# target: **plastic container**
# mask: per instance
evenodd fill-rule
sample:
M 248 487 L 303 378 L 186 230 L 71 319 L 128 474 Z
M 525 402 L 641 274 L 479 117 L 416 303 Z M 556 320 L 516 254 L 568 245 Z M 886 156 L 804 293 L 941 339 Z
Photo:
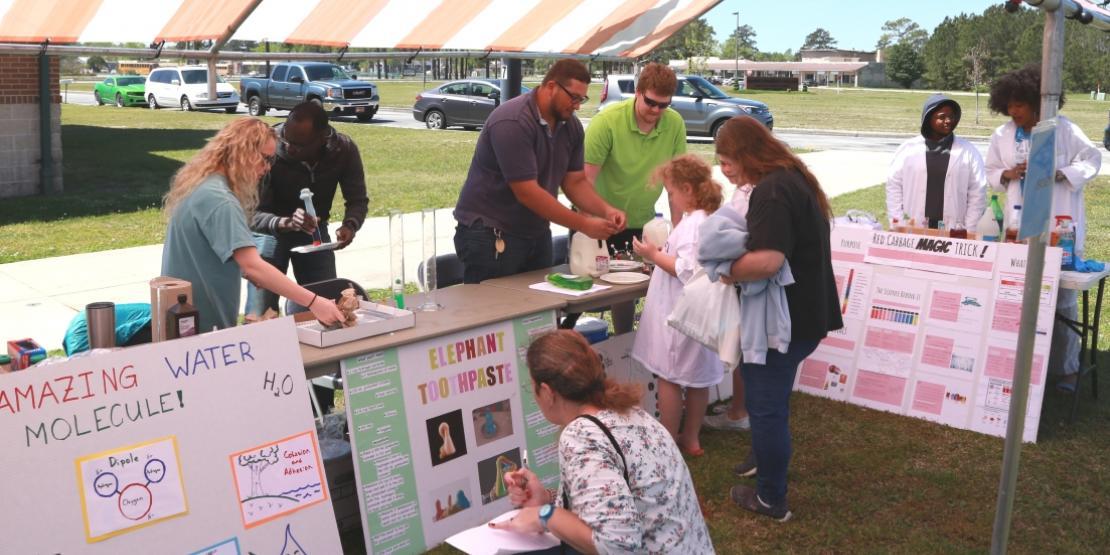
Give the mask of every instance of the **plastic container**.
M 999 231 L 999 235 L 1001 235 L 1001 230 L 1005 229 L 1004 213 L 998 198 L 998 194 L 992 194 L 991 197 L 989 213 L 992 213 L 997 225 Z
M 643 239 L 653 244 L 658 247 L 664 246 L 671 231 L 671 225 L 669 221 L 663 218 L 662 213 L 656 213 L 654 218 L 646 224 L 643 229 Z
M 1064 215 L 1056 215 L 1056 226 L 1053 232 L 1057 239 L 1056 244 L 1063 250 L 1061 268 L 1064 270 L 1075 270 L 1075 242 L 1076 236 L 1075 229 L 1070 216 Z
M 609 251 L 605 241 L 596 240 L 581 232 L 575 232 L 571 240 L 569 260 L 570 272 L 575 275 L 596 277 L 608 273 Z
M 594 344 L 605 340 L 609 337 L 608 330 L 608 324 L 605 320 L 589 317 L 581 317 L 573 329 L 586 338 L 589 343 Z
M 976 228 L 976 232 L 980 241 L 998 242 L 1001 234 L 1000 227 L 995 218 L 992 210 L 985 210 L 978 222 Z
M 1019 231 L 1021 219 L 1021 214 L 1022 206 L 1018 204 L 1015 204 L 1010 212 L 1005 231 L 1005 242 L 1011 243 L 1015 243 L 1019 242 Z
M 167 310 L 166 319 L 167 339 L 172 339 L 192 336 L 198 334 L 199 318 L 199 314 L 196 308 L 189 303 L 185 294 L 179 294 L 177 300 L 179 302 Z

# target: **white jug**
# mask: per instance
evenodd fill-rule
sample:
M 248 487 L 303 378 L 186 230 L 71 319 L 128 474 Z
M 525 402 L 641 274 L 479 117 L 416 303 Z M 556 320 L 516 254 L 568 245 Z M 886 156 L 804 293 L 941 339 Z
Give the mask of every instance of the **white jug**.
M 571 239 L 569 257 L 570 273 L 581 276 L 598 277 L 609 272 L 609 254 L 606 242 L 602 240 L 596 240 L 581 232 L 575 232 Z
M 664 247 L 671 231 L 671 226 L 669 221 L 663 218 L 662 213 L 656 213 L 654 218 L 645 224 L 643 228 L 643 239 L 650 242 L 655 246 L 660 248 Z

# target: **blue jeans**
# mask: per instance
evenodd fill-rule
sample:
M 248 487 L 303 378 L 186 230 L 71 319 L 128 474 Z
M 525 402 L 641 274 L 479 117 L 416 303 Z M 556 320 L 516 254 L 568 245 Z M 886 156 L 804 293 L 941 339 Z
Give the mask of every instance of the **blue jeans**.
M 501 237 L 505 244 L 504 252 L 497 254 L 495 248 L 495 230 L 478 221 L 468 226 L 461 224 L 457 225 L 454 239 L 455 249 L 464 270 L 463 283 L 478 283 L 487 279 L 497 278 L 550 267 L 552 263 L 552 241 L 549 229 L 541 237 L 528 237 L 502 232 Z
M 292 263 L 295 278 L 297 283 L 302 285 L 337 277 L 334 251 L 322 251 L 305 254 L 290 253 L 290 249 L 299 246 L 312 244 L 312 236 L 298 232 L 272 234 L 254 233 L 255 245 L 261 257 L 284 274 Z M 269 308 L 278 311 L 279 305 L 279 295 L 256 286 L 248 281 L 245 314 L 260 316 Z M 331 242 L 331 238 L 325 224 L 320 226 L 321 238 L 324 243 Z
M 757 465 L 757 491 L 760 498 L 766 503 L 774 505 L 784 500 L 787 492 L 787 472 L 792 450 L 789 426 L 789 401 L 799 364 L 816 349 L 819 341 L 792 341 L 786 355 L 774 350 L 768 350 L 765 365 L 744 363 L 740 366 L 745 388 L 745 404 L 750 417 L 753 454 Z

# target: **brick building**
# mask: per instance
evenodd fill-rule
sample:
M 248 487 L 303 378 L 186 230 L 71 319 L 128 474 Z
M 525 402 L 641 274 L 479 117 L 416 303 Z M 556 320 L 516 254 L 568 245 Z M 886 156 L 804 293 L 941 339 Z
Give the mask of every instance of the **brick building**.
M 24 196 L 42 193 L 58 193 L 62 191 L 62 153 L 60 119 L 59 60 L 57 56 L 48 56 L 50 72 L 50 107 L 51 150 L 53 154 L 53 183 L 41 184 L 41 167 L 39 85 L 39 60 L 37 56 L 12 55 L 0 55 L 0 197 Z

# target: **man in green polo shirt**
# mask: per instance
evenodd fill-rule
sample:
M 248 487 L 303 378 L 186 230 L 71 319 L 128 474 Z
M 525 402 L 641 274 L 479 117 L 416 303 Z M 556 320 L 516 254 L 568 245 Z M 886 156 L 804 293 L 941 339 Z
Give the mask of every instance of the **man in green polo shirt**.
M 663 190 L 661 184 L 648 184 L 653 170 L 661 164 L 686 151 L 686 127 L 681 115 L 669 107 L 677 86 L 675 72 L 663 64 L 649 63 L 642 70 L 637 81 L 635 97 L 604 109 L 590 121 L 585 133 L 585 174 L 593 183 L 599 195 L 610 205 L 627 213 L 627 229 L 608 238 L 609 251 L 631 251 L 632 236 L 641 237 L 643 226 L 655 216 L 655 204 Z M 634 304 L 613 306 L 614 326 L 619 330 L 626 324 L 630 330 Z M 671 219 L 675 226 L 681 218 L 682 213 L 671 206 Z

